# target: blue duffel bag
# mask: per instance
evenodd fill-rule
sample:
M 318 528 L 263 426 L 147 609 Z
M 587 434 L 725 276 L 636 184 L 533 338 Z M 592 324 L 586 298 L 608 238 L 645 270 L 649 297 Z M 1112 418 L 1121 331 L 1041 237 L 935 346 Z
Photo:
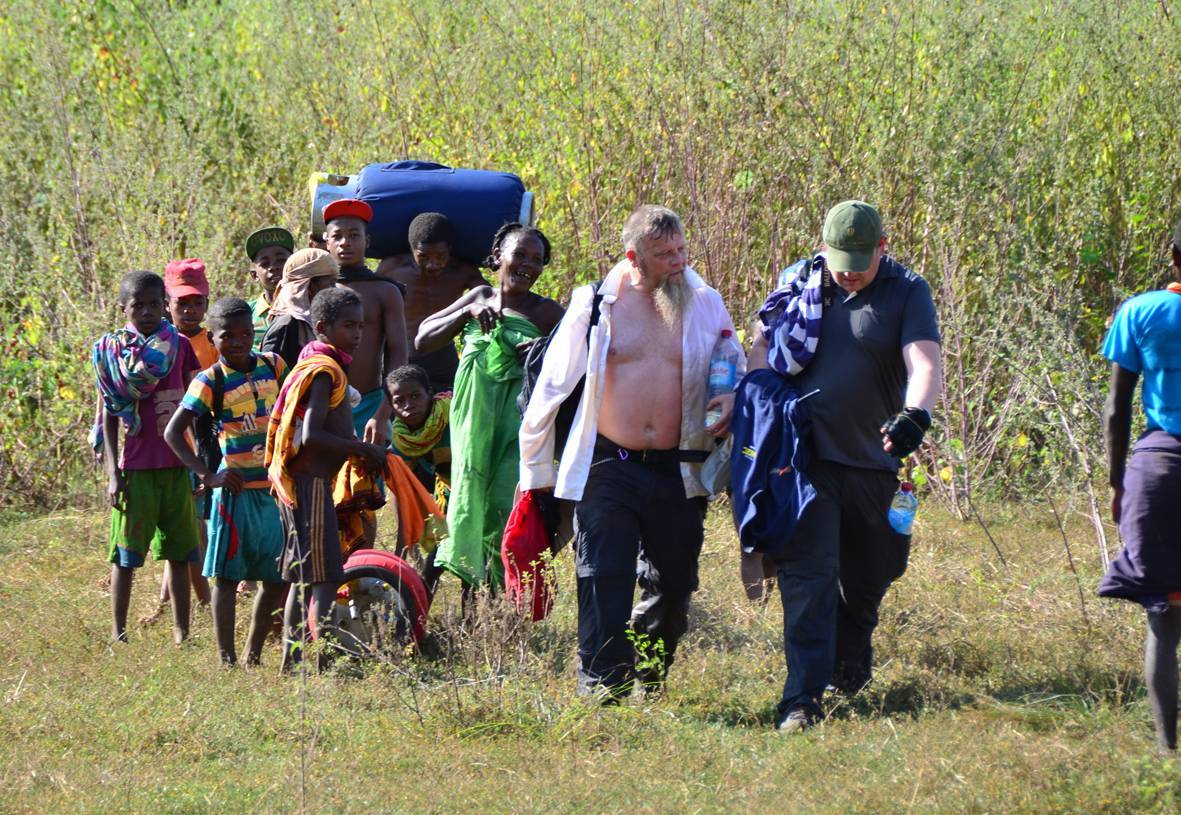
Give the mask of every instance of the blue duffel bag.
M 374 213 L 370 228 L 371 240 L 367 255 L 374 259 L 410 252 L 407 237 L 408 227 L 413 218 L 425 211 L 441 212 L 452 220 L 455 230 L 454 255 L 479 266 L 488 255 L 495 232 L 504 224 L 513 221 L 532 222 L 532 194 L 527 192 L 521 179 L 514 174 L 489 170 L 455 169 L 440 164 L 418 161 L 403 161 L 387 164 L 369 164 L 354 179 L 355 196 L 369 203 Z

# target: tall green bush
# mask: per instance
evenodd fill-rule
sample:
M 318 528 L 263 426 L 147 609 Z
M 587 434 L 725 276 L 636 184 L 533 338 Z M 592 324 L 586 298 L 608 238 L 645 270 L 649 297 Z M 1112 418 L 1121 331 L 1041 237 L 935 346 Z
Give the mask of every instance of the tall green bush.
M 374 0 L 224 0 L 218 4 L 159 0 L 91 0 L 62 5 L 13 0 L 0 22 L 0 223 L 7 238 L 0 248 L 0 501 L 23 504 L 67 501 L 88 482 L 84 436 L 93 408 L 88 343 L 119 319 L 112 302 L 117 279 L 130 268 L 160 269 L 173 256 L 205 257 L 216 292 L 250 292 L 241 241 L 256 226 L 277 221 L 300 233 L 307 229 L 307 175 L 314 170 L 353 172 L 367 162 L 415 158 L 516 171 L 539 196 L 541 224 L 553 238 L 557 257 L 542 283 L 551 295 L 601 275 L 617 255 L 621 220 L 640 201 L 663 201 L 685 214 L 697 268 L 723 292 L 738 322 L 749 318 L 780 267 L 814 248 L 824 210 L 836 200 L 857 196 L 877 203 L 885 217 L 894 254 L 932 282 L 944 319 L 949 381 L 937 431 L 920 464 L 933 489 L 963 513 L 975 491 L 1022 495 L 1091 477 L 1101 465 L 1096 410 L 1103 388 L 1096 348 L 1109 313 L 1127 294 L 1162 283 L 1169 224 L 1179 213 L 1178 135 L 1171 112 L 1181 78 L 1176 55 L 1178 23 L 1168 4 L 1007 0 L 891 3 L 754 0 L 588 4 L 564 0 L 463 2 Z

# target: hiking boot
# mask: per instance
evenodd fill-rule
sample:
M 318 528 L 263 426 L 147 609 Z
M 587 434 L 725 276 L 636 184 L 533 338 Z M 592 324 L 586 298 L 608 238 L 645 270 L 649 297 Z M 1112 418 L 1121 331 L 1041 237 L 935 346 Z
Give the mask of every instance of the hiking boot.
M 868 686 L 872 679 L 872 674 L 866 671 L 851 669 L 843 669 L 839 665 L 834 671 L 833 679 L 826 689 L 839 695 L 848 698 L 854 697 Z
M 632 683 L 628 682 L 622 685 L 614 686 L 609 686 L 589 677 L 580 677 L 576 689 L 576 697 L 587 699 L 604 707 L 619 706 L 632 691 Z
M 777 733 L 790 734 L 799 733 L 814 727 L 822 721 L 822 717 L 819 711 L 808 707 L 799 706 L 789 710 L 776 726 Z

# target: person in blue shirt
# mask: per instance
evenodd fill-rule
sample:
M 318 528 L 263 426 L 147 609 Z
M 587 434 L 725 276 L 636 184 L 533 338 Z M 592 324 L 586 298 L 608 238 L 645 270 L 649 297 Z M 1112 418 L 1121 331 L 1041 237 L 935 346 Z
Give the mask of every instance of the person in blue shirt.
M 1137 295 L 1121 306 L 1105 339 L 1102 352 L 1112 363 L 1109 393 L 1104 412 L 1110 483 L 1113 490 L 1112 512 L 1125 544 L 1100 583 L 1099 595 L 1137 601 L 1147 609 L 1147 626 L 1145 667 L 1147 688 L 1159 747 L 1164 754 L 1176 751 L 1177 737 L 1178 671 L 1177 649 L 1181 634 L 1181 508 L 1176 494 L 1181 480 L 1181 223 L 1177 224 L 1171 245 L 1172 269 L 1177 279 L 1165 289 Z M 1137 441 L 1128 460 L 1134 389 L 1142 381 L 1141 398 L 1147 428 Z

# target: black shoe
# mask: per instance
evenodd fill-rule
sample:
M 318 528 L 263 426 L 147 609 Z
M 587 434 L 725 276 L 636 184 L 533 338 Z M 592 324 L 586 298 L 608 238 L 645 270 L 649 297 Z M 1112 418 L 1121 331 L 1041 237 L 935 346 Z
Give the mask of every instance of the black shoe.
M 829 688 L 841 696 L 849 698 L 854 696 L 870 684 L 873 674 L 865 670 L 840 665 L 836 665 Z

